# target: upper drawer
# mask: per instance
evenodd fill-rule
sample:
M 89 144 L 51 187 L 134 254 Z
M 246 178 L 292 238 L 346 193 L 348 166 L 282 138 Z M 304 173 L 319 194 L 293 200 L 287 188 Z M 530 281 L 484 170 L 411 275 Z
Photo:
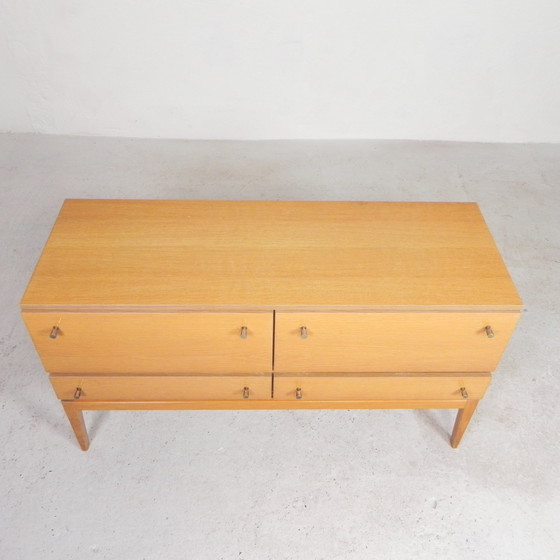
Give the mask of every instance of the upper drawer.
M 180 374 L 191 373 L 254 373 L 270 371 L 272 355 L 272 313 L 64 313 L 60 314 L 27 312 L 23 317 L 46 370 L 52 373 Z M 49 337 L 54 325 L 59 327 L 56 338 Z
M 307 372 L 489 372 L 494 370 L 519 318 L 519 313 L 485 313 L 461 312 L 428 313 L 420 312 L 398 313 L 300 313 L 278 312 L 276 316 L 275 339 L 275 371 L 288 373 Z M 485 326 L 490 326 L 492 337 L 488 336 Z

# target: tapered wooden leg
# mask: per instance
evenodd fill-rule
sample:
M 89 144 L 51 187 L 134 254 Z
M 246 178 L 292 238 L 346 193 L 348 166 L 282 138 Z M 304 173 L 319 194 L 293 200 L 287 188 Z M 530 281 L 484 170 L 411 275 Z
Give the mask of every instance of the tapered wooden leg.
M 82 450 L 87 451 L 89 447 L 89 439 L 83 416 L 82 410 L 76 407 L 75 402 L 69 402 L 61 401 L 71 425 L 77 439 Z
M 467 400 L 464 408 L 460 409 L 457 414 L 451 438 L 451 445 L 453 448 L 457 448 L 478 404 L 479 400 Z

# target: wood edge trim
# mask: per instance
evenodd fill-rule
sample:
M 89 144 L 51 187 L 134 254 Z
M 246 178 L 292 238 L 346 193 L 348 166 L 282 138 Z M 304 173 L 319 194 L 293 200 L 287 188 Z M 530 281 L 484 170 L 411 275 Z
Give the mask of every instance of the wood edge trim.
M 453 400 L 391 400 L 353 401 L 276 401 L 272 400 L 236 401 L 217 400 L 213 401 L 71 401 L 65 400 L 61 401 L 65 407 L 74 408 L 80 410 L 253 410 L 318 409 L 463 409 L 470 399 Z
M 44 305 L 20 304 L 21 313 L 267 313 L 275 311 L 279 312 L 308 313 L 405 313 L 409 312 L 416 313 L 519 313 L 524 310 L 523 305 L 517 306 L 421 306 L 398 305 L 392 306 L 272 306 L 265 305 L 259 306 L 240 306 L 232 305 L 226 306 L 168 305 Z
M 167 374 L 149 373 L 144 374 L 134 373 L 116 373 L 112 374 L 98 373 L 66 373 L 48 372 L 49 378 L 60 379 L 74 379 L 102 378 L 108 380 L 117 378 L 122 379 L 166 379 L 175 378 L 179 379 L 188 378 L 215 378 L 219 377 L 228 378 L 250 378 L 254 377 L 261 378 L 269 378 L 272 374 L 280 378 L 292 378 L 339 377 L 352 378 L 356 377 L 365 378 L 384 378 L 399 379 L 422 378 L 448 378 L 452 379 L 463 378 L 492 378 L 492 372 L 393 372 L 389 371 L 355 372 L 350 371 L 332 372 L 303 372 L 262 371 L 258 372 L 228 373 L 209 373 L 205 372 L 199 373 L 171 373 Z
M 443 378 L 447 379 L 468 378 L 492 378 L 492 372 L 476 371 L 454 372 L 412 372 L 400 371 L 396 372 L 386 371 L 358 372 L 347 371 L 335 372 L 289 372 L 275 371 L 274 375 L 279 378 L 296 378 L 334 377 L 355 378 L 353 377 L 367 378 L 384 378 L 399 379 L 422 378 Z

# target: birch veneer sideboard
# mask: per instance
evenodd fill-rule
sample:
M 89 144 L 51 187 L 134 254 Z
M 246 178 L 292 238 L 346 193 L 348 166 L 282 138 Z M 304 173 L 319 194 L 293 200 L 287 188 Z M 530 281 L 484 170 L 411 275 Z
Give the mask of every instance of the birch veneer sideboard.
M 22 315 L 44 367 L 83 450 L 90 446 L 82 410 L 179 409 L 450 408 L 458 411 L 450 442 L 456 448 L 488 384 L 519 318 L 522 304 L 476 203 L 269 202 L 122 200 L 65 200 L 21 302 Z

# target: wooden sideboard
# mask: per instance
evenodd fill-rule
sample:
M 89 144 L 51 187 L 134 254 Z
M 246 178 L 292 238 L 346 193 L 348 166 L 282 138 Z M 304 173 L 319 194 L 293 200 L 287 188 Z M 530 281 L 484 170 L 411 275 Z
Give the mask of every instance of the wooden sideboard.
M 450 442 L 456 448 L 488 384 L 519 318 L 522 304 L 476 203 L 280 202 L 121 200 L 65 200 L 21 302 L 22 315 L 55 392 L 62 403 L 82 449 L 88 450 L 89 442 L 82 411 L 106 409 L 180 409 L 445 408 L 459 409 Z

